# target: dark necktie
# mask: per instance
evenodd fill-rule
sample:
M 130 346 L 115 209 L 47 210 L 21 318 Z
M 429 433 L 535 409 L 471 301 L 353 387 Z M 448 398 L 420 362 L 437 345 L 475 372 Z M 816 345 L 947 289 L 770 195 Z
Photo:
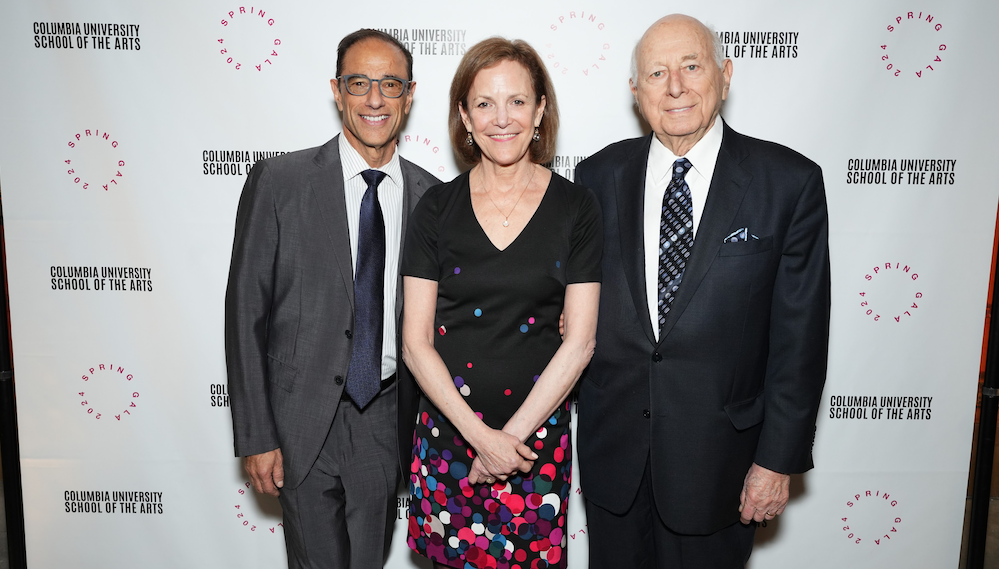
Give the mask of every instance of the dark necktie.
M 685 157 L 674 161 L 671 181 L 664 195 L 661 215 L 658 281 L 658 318 L 659 330 L 662 331 L 667 314 L 679 288 L 688 257 L 693 246 L 692 202 L 689 187 L 683 178 L 692 165 Z
M 385 255 L 385 231 L 383 217 L 377 195 L 377 187 L 385 176 L 385 172 L 369 169 L 360 173 L 368 186 L 360 204 L 357 256 L 354 284 L 354 325 L 352 351 L 347 377 L 346 392 L 362 410 L 381 390 L 381 359 L 383 332 L 383 302 Z

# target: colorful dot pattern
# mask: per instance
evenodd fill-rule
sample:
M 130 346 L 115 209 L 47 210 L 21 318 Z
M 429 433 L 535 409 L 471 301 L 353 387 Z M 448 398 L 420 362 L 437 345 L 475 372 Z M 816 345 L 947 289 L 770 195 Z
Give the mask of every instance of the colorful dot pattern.
M 432 560 L 450 567 L 482 569 L 537 569 L 566 567 L 566 511 L 571 484 L 571 447 L 568 425 L 569 405 L 566 401 L 527 442 L 540 455 L 531 472 L 491 484 L 469 485 L 467 459 L 446 448 L 438 433 L 455 431 L 443 416 L 420 412 L 414 439 L 414 452 L 411 467 L 410 488 L 412 499 L 410 507 L 408 546 Z M 446 444 L 467 448 L 467 457 L 474 457 L 474 453 L 458 435 Z M 455 383 L 467 387 L 461 377 L 455 377 Z
M 558 324 L 569 279 L 598 278 L 600 234 L 591 231 L 600 221 L 591 196 L 556 175 L 531 221 L 511 245 L 501 251 L 491 243 L 474 216 L 466 174 L 453 183 L 430 190 L 410 220 L 403 274 L 438 280 L 434 346 L 451 375 L 455 391 L 477 418 L 492 428 L 499 430 L 525 401 L 561 343 Z M 566 567 L 566 511 L 570 490 L 571 458 L 568 403 L 563 401 L 548 421 L 524 442 L 539 455 L 530 471 L 490 485 L 469 483 L 468 474 L 477 454 L 428 398 L 422 396 L 414 431 L 413 452 L 409 482 L 412 495 L 407 541 L 410 548 L 442 565 L 461 569 L 474 568 L 530 569 Z M 568 232 L 565 215 L 570 210 L 575 223 Z

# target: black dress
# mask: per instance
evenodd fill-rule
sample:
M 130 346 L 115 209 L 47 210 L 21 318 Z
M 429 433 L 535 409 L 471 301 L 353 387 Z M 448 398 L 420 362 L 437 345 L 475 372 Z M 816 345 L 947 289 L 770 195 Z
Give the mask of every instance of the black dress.
M 402 266 L 402 274 L 438 281 L 435 345 L 460 393 L 475 413 L 489 426 L 500 430 L 519 407 L 562 342 L 557 328 L 567 284 L 600 281 L 602 230 L 599 207 L 593 193 L 554 174 L 536 213 L 516 239 L 503 252 L 495 248 L 473 214 L 467 171 L 451 182 L 434 187 L 424 195 L 410 219 Z M 566 567 L 566 511 L 571 478 L 570 405 L 567 399 L 526 443 L 539 455 L 531 472 L 492 484 L 468 485 L 468 474 L 475 452 L 427 398 L 422 396 L 416 424 L 410 483 L 411 495 L 408 544 L 412 549 L 444 565 L 461 568 L 507 568 Z

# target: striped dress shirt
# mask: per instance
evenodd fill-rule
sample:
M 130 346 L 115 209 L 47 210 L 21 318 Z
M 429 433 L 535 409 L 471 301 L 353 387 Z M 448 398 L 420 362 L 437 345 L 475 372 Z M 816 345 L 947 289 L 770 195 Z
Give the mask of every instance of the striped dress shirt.
M 378 197 L 385 225 L 385 261 L 382 358 L 382 380 L 386 379 L 397 371 L 395 305 L 399 271 L 401 242 L 403 198 L 403 179 L 398 153 L 394 152 L 389 162 L 375 169 L 387 174 L 378 187 Z M 357 258 L 360 205 L 367 186 L 361 175 L 364 170 L 372 169 L 362 157 L 348 142 L 345 136 L 340 135 L 339 148 L 343 174 L 346 209 L 353 270 Z

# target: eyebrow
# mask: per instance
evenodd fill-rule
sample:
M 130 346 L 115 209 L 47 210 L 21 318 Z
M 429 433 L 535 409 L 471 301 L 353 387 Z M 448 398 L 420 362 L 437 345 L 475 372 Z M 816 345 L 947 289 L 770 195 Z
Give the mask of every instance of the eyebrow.
M 701 55 L 697 53 L 691 53 L 681 57 L 681 61 L 695 60 L 700 59 Z M 648 63 L 647 65 L 656 66 L 662 66 L 667 67 L 667 65 L 661 61 L 656 60 Z
M 371 77 L 365 73 L 354 72 L 356 73 L 343 73 L 340 77 L 347 77 L 352 75 L 363 76 L 367 77 L 370 79 L 380 79 L 375 77 Z M 402 75 L 390 74 L 383 74 L 381 78 L 392 78 L 405 80 L 410 81 L 402 77 Z
M 519 93 L 514 93 L 507 98 L 512 99 L 529 99 L 531 98 L 529 94 Z M 495 98 L 489 95 L 477 95 L 473 97 L 472 96 L 472 100 L 478 99 L 482 99 L 494 102 Z

